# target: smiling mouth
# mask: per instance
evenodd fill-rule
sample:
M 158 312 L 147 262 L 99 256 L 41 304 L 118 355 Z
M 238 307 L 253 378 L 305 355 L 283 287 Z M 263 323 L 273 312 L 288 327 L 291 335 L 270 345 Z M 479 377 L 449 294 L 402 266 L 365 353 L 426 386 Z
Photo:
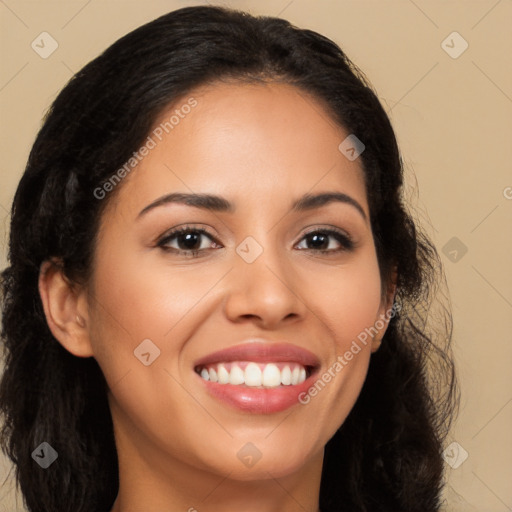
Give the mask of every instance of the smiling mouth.
M 271 362 L 265 363 L 249 361 L 230 361 L 196 366 L 195 371 L 203 380 L 223 385 L 230 385 L 254 388 L 276 388 L 288 386 L 294 386 L 303 383 L 312 373 L 313 367 L 309 366 L 305 366 L 295 362 Z

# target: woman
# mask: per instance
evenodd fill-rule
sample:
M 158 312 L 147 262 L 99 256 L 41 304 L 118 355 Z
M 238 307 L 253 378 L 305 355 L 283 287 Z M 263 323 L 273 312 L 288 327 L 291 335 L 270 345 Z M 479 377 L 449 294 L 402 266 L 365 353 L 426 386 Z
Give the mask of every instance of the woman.
M 1 445 L 15 463 L 17 478 L 29 511 L 108 511 L 115 512 L 179 510 L 315 511 L 436 511 L 440 509 L 443 467 L 440 447 L 456 403 L 453 367 L 449 354 L 450 315 L 444 311 L 442 328 L 433 333 L 425 322 L 440 273 L 436 250 L 419 231 L 401 202 L 402 165 L 394 133 L 384 111 L 366 79 L 333 42 L 311 31 L 298 29 L 281 19 L 259 17 L 217 7 L 193 7 L 171 12 L 123 37 L 79 72 L 57 97 L 35 142 L 13 203 L 9 267 L 2 273 L 5 369 L 0 388 L 0 405 L 5 417 Z

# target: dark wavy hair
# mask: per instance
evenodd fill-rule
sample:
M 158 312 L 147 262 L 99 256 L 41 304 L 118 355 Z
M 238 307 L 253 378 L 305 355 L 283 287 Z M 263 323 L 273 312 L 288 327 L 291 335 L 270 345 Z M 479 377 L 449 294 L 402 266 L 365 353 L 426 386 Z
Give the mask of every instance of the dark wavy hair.
M 199 6 L 175 10 L 125 35 L 76 74 L 62 90 L 47 113 L 31 151 L 12 206 L 8 267 L 2 273 L 2 333 L 5 367 L 0 386 L 0 408 L 4 422 L 0 435 L 2 450 L 14 462 L 16 480 L 29 512 L 75 512 L 110 511 L 117 494 L 119 483 L 117 452 L 107 397 L 107 383 L 95 359 L 74 357 L 54 338 L 47 325 L 38 290 L 38 278 L 42 261 L 57 260 L 71 283 L 85 283 L 90 276 L 99 222 L 106 205 L 113 200 L 122 183 L 101 202 L 93 194 L 143 143 L 159 115 L 175 101 L 198 86 L 224 81 L 289 83 L 322 102 L 334 121 L 364 142 L 366 149 L 358 159 L 364 171 L 373 234 L 383 283 L 388 283 L 396 268 L 398 314 L 392 318 L 379 350 L 372 355 L 367 378 L 353 410 L 326 446 L 320 493 L 321 511 L 438 512 L 443 484 L 442 444 L 458 405 L 458 390 L 450 351 L 451 319 L 449 300 L 437 300 L 445 282 L 438 254 L 426 235 L 422 234 L 403 202 L 403 165 L 391 123 L 368 80 L 335 43 L 314 31 L 298 29 L 284 19 L 257 16 L 221 7 Z M 31 452 L 45 440 L 59 453 L 58 463 L 43 471 L 33 460 Z

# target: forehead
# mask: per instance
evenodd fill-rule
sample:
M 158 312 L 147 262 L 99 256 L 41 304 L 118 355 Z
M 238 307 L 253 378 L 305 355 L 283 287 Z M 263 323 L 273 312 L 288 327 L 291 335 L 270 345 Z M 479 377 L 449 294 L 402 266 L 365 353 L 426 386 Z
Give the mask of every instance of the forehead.
M 220 83 L 195 89 L 175 102 L 158 117 L 146 141 L 151 148 L 139 162 L 122 185 L 118 200 L 136 207 L 162 194 L 176 191 L 210 193 L 230 197 L 234 204 L 264 203 L 275 205 L 314 191 L 335 189 L 353 195 L 367 209 L 363 173 L 359 159 L 351 161 L 339 150 L 340 144 L 349 134 L 342 126 L 337 125 L 319 101 L 296 87 L 282 83 Z

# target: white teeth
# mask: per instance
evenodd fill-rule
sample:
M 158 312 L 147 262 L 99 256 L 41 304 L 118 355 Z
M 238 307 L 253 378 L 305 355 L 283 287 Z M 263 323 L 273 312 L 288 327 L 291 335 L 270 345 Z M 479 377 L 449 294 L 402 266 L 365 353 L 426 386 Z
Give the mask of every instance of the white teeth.
M 230 376 L 230 384 L 234 385 L 238 385 L 246 383 L 245 382 L 245 377 L 244 372 L 238 365 L 234 364 L 231 369 Z
M 230 374 L 229 373 L 223 365 L 219 365 L 218 368 L 217 372 L 218 378 L 218 382 L 221 384 L 225 384 L 229 383 L 230 378 Z
M 263 386 L 272 387 L 278 387 L 281 383 L 281 373 L 279 369 L 276 365 L 271 363 L 266 365 L 263 372 L 262 379 Z
M 289 366 L 285 366 L 281 372 L 281 384 L 284 385 L 290 385 L 291 383 L 291 378 L 292 374 Z
M 296 385 L 299 383 L 300 371 L 299 367 L 296 366 L 292 371 L 291 382 L 292 385 Z
M 262 384 L 262 374 L 261 370 L 257 364 L 251 362 L 247 366 L 244 373 L 245 377 L 245 384 L 252 387 L 261 386 Z
M 306 368 L 296 363 L 266 363 L 244 362 L 228 362 L 201 368 L 200 375 L 204 380 L 223 384 L 240 385 L 244 384 L 250 387 L 263 387 L 272 388 L 300 384 L 306 380 L 307 375 Z

